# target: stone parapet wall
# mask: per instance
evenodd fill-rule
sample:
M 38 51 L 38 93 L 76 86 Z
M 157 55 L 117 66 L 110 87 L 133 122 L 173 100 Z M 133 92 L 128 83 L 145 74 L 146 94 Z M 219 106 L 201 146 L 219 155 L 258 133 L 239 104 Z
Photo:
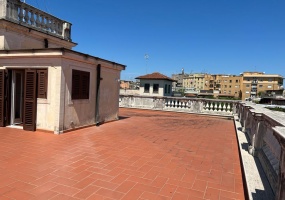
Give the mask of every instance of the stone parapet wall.
M 285 167 L 284 163 L 285 149 L 285 113 L 274 111 L 269 110 L 265 108 L 261 105 L 250 103 L 239 103 L 237 106 L 237 114 L 242 127 L 243 132 L 245 133 L 248 138 L 249 142 L 249 146 L 248 150 L 250 154 L 258 158 L 268 179 L 273 191 L 276 195 L 276 199 L 280 200 L 285 198 Z

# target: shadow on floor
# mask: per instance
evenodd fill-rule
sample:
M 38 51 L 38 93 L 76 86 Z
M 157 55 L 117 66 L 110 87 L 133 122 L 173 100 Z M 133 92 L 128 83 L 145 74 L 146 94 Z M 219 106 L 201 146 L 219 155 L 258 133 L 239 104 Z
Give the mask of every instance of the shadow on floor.
M 122 120 L 130 118 L 130 117 L 123 116 L 119 116 L 119 120 Z

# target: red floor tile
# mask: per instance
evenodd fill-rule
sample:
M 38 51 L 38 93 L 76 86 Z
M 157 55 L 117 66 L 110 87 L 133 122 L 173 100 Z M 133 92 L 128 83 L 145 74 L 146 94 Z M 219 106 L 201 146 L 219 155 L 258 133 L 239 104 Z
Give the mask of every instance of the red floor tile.
M 204 116 L 181 113 L 128 109 L 120 109 L 120 114 L 124 119 L 96 127 L 86 128 L 60 135 L 56 135 L 40 132 L 27 132 L 22 130 L 9 128 L 0 128 L 0 199 L 86 199 L 104 200 L 117 199 L 149 199 L 153 200 L 188 199 L 194 200 L 199 199 L 244 199 L 244 193 L 241 169 L 234 125 L 232 121 Z

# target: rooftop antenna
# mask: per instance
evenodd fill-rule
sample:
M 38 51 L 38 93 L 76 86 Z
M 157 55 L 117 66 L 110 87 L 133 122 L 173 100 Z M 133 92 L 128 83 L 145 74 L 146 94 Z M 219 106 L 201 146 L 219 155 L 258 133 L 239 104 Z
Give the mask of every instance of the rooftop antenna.
M 147 66 L 148 63 L 149 55 L 146 53 L 144 56 L 146 64 L 146 75 L 148 72 L 148 64 Z

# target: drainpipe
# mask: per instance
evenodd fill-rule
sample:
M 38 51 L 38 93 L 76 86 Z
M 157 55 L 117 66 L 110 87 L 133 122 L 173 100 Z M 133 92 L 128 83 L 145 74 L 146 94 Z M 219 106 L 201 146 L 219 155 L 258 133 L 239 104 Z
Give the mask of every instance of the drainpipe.
M 100 84 L 101 80 L 104 80 L 101 77 L 101 64 L 98 64 L 97 67 L 97 72 L 96 83 L 97 81 L 96 88 L 96 94 L 95 109 L 96 109 L 95 112 L 95 118 L 96 126 L 99 126 L 100 124 L 99 117 L 100 119 L 99 111 L 99 107 L 100 91 Z

